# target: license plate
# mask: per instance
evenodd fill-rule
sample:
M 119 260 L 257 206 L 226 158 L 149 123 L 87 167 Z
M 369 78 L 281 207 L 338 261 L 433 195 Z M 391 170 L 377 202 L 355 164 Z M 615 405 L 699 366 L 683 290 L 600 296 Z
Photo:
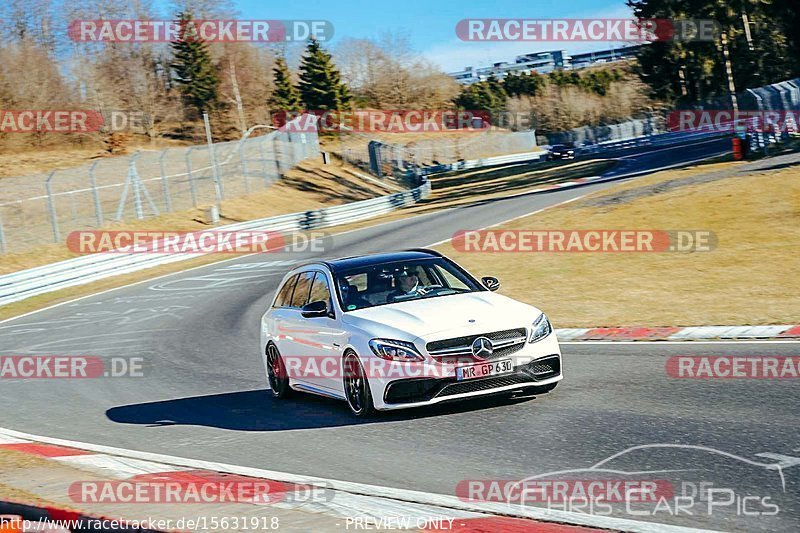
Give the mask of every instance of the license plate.
M 511 359 L 505 359 L 496 361 L 460 367 L 456 368 L 456 377 L 458 381 L 481 378 L 491 376 L 513 372 L 513 365 Z

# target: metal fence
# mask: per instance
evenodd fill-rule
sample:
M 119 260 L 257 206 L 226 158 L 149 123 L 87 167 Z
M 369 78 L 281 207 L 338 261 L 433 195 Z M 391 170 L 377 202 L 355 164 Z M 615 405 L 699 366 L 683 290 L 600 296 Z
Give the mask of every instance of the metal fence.
M 33 175 L 0 179 L 0 253 L 20 251 L 49 242 L 61 242 L 69 232 L 101 227 L 113 222 L 157 216 L 162 214 L 215 204 L 225 199 L 244 195 L 268 187 L 299 162 L 320 154 L 317 132 L 308 130 L 304 121 L 304 132 L 276 131 L 263 135 L 259 127 L 252 128 L 242 140 L 201 146 L 171 148 L 159 151 L 139 151 L 129 156 L 101 158 L 88 165 L 54 171 L 46 175 Z
M 395 172 L 404 173 L 410 170 L 440 165 L 446 165 L 466 160 L 485 158 L 516 153 L 528 152 L 537 149 L 535 131 L 513 132 L 498 132 L 494 130 L 487 130 L 483 132 L 457 137 L 453 133 L 442 134 L 442 139 L 428 139 L 406 143 L 392 142 L 391 138 L 378 141 L 373 137 L 358 133 L 344 133 L 340 138 L 342 146 L 341 155 L 344 162 L 366 169 L 378 176 L 391 175 Z
M 594 126 L 584 126 L 567 131 L 543 136 L 539 141 L 550 145 L 568 143 L 572 143 L 577 146 L 623 141 L 640 137 L 662 133 L 666 131 L 666 121 L 664 116 L 655 115 L 642 119 L 634 119 L 617 124 Z

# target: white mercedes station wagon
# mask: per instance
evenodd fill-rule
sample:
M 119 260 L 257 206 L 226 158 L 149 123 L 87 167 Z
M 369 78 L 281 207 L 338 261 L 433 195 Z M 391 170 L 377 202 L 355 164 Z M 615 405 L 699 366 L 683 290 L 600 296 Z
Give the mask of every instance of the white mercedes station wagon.
M 356 416 L 366 416 L 374 411 L 408 408 L 492 394 L 538 394 L 551 391 L 562 378 L 560 347 L 547 317 L 539 309 L 492 292 L 499 288 L 498 279 L 484 276 L 480 282 L 453 261 L 432 250 L 419 249 L 308 263 L 295 268 L 283 278 L 273 302 L 261 320 L 261 352 L 270 389 L 275 397 L 282 399 L 296 390 L 345 400 Z

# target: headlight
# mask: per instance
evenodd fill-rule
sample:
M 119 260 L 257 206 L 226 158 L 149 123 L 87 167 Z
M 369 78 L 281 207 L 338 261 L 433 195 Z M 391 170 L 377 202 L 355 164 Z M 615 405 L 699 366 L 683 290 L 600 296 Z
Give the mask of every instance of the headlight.
M 533 323 L 529 342 L 532 343 L 536 342 L 548 336 L 552 331 L 552 327 L 548 319 L 543 312 Z
M 369 345 L 373 352 L 379 357 L 386 360 L 403 361 L 424 361 L 424 357 L 420 354 L 411 342 L 388 339 L 373 339 L 369 341 Z

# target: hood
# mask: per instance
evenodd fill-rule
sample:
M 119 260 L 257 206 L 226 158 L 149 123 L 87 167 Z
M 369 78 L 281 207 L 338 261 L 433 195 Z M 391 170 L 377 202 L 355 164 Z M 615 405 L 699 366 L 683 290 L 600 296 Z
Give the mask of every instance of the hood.
M 359 328 L 376 337 L 397 338 L 404 340 L 421 337 L 427 340 L 521 327 L 530 327 L 531 323 L 539 316 L 540 312 L 537 308 L 492 292 L 478 292 L 437 297 L 383 305 L 345 313 L 342 320 Z

